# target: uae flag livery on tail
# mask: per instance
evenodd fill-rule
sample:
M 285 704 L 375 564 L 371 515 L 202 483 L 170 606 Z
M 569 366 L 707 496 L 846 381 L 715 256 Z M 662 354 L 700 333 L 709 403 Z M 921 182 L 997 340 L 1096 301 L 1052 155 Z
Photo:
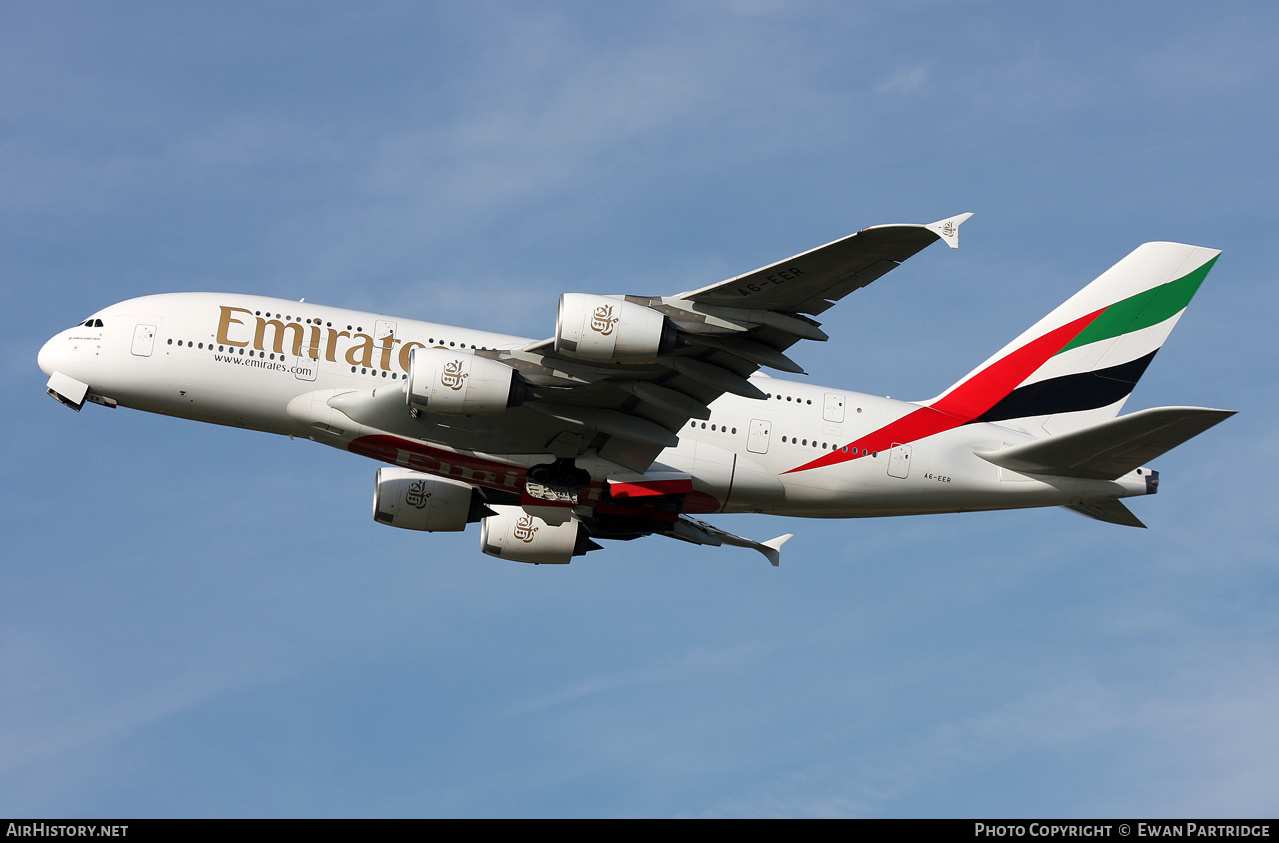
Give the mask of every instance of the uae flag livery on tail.
M 914 411 L 841 448 L 787 472 L 799 472 L 845 462 L 975 422 L 995 422 L 1037 436 L 1053 436 L 1077 431 L 1116 418 L 1145 369 L 1170 333 L 1221 251 L 1167 241 L 1143 244 L 947 390 Z
M 1034 433 L 1054 435 L 1072 431 L 1115 417 L 1220 254 L 1218 250 L 1167 242 L 1143 244 L 933 402 L 933 408 L 971 414 L 971 420 L 997 422 Z M 970 390 L 970 386 L 987 372 L 1020 355 L 1027 358 L 986 390 Z

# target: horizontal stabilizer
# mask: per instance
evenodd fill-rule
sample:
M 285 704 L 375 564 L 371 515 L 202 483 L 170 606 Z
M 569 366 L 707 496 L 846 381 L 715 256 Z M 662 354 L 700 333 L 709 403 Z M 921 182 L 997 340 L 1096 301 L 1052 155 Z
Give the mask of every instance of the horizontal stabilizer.
M 1147 527 L 1118 499 L 1108 499 L 1104 500 L 1077 504 L 1065 507 L 1075 512 L 1100 521 L 1126 526 L 1143 528 Z
M 998 466 L 1019 472 L 1091 479 L 1114 480 L 1141 466 L 1231 416 L 1233 411 L 1191 407 L 1165 407 L 1144 410 L 1071 432 L 996 451 L 977 451 L 978 456 Z

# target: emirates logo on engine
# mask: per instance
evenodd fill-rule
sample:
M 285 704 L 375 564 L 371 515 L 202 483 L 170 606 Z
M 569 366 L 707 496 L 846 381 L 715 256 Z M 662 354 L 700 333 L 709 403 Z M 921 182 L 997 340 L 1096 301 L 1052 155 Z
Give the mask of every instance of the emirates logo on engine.
M 516 523 L 513 529 L 513 533 L 516 538 L 526 543 L 530 543 L 533 539 L 535 534 L 539 528 L 534 525 L 534 520 L 531 515 L 525 514 L 517 519 Z
M 463 361 L 459 359 L 445 364 L 445 367 L 440 379 L 443 386 L 455 391 L 461 389 L 464 384 L 464 381 L 468 375 L 463 370 Z
M 432 496 L 426 491 L 427 485 L 426 480 L 418 480 L 411 483 L 406 494 L 406 502 L 415 508 L 422 509 L 426 506 L 428 499 Z
M 610 305 L 595 308 L 591 323 L 591 329 L 603 336 L 609 336 L 613 331 L 615 324 L 619 321 L 619 317 L 612 317 L 613 307 Z

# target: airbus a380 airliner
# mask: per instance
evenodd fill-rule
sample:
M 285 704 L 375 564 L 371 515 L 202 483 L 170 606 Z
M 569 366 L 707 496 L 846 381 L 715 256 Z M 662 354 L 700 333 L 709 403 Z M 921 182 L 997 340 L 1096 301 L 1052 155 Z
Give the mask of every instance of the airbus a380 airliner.
M 278 299 L 215 292 L 153 295 L 114 304 L 47 341 L 37 357 L 53 397 L 78 411 L 87 402 L 312 439 L 387 463 L 376 475 L 373 515 L 381 523 L 412 530 L 459 531 L 480 520 L 482 552 L 522 563 L 566 563 L 605 541 L 658 534 L 694 543 L 755 548 L 776 565 L 787 534 L 762 543 L 734 535 L 693 516 L 738 512 L 837 518 L 1062 506 L 1102 521 L 1143 527 L 1119 499 L 1157 492 L 1158 474 L 1143 464 L 1233 414 L 1203 407 L 1165 407 L 1117 415 L 1218 256 L 1218 250 L 1161 241 L 1142 245 L 942 394 L 929 401 L 907 402 L 769 377 L 758 369 L 803 373 L 785 352 L 799 340 L 827 340 L 815 317 L 938 239 L 955 248 L 964 214 L 931 224 L 877 226 L 721 283 L 672 296 L 566 294 L 560 297 L 555 336 L 542 341 Z

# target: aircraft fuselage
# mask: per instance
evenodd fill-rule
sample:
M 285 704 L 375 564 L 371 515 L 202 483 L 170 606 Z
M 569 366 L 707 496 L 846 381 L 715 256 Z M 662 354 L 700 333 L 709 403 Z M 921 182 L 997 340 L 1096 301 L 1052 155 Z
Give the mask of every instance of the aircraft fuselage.
M 38 355 L 41 368 L 87 385 L 87 400 L 200 421 L 307 438 L 386 462 L 488 488 L 514 491 L 523 487 L 526 469 L 550 458 L 547 452 L 518 452 L 511 447 L 544 427 L 547 443 L 559 432 L 555 419 L 521 406 L 495 416 L 409 416 L 403 394 L 413 348 L 512 349 L 528 345 L 527 338 L 258 296 L 209 293 L 179 293 L 138 298 L 116 304 L 50 339 Z M 939 412 L 910 402 L 757 375 L 751 379 L 768 397 L 755 400 L 727 394 L 710 404 L 710 418 L 692 420 L 680 430 L 678 446 L 664 450 L 654 466 L 693 476 L 693 493 L 686 495 L 685 512 L 761 512 L 808 517 L 859 517 L 1063 505 L 1153 492 L 1150 470 L 1140 469 L 1114 481 L 1023 474 L 996 466 L 975 454 L 1029 442 L 1035 437 L 998 424 L 931 419 L 922 427 L 902 420 Z M 384 405 L 355 421 L 326 403 L 333 395 L 372 391 Z M 607 465 L 588 456 L 579 462 L 596 478 L 582 503 L 598 500 Z M 925 430 L 923 437 L 894 436 L 903 429 Z

